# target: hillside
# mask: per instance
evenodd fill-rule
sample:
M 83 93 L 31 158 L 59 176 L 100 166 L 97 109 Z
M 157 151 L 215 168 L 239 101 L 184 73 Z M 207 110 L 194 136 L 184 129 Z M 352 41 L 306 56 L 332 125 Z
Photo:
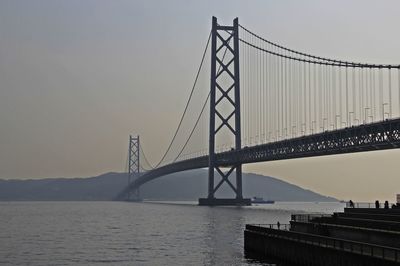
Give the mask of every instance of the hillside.
M 27 180 L 0 180 L 0 201 L 40 200 L 69 201 L 95 200 L 112 200 L 123 188 L 127 183 L 127 179 L 126 174 L 120 173 L 107 173 L 99 176 L 87 178 L 59 178 Z M 203 169 L 199 169 L 170 175 L 148 183 L 141 188 L 141 194 L 144 199 L 161 200 L 196 200 L 200 197 L 205 197 L 207 190 L 207 171 Z M 248 173 L 243 173 L 243 190 L 244 196 L 249 197 L 257 196 L 278 201 L 336 201 L 336 199 L 324 196 L 277 179 L 272 177 L 265 176 Z M 221 190 L 217 196 L 222 197 L 228 197 L 232 195 L 229 187 L 223 185 Z

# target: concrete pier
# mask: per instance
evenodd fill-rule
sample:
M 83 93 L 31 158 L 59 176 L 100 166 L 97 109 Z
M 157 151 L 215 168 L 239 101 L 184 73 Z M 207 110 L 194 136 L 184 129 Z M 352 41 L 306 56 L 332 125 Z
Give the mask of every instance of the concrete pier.
M 397 226 L 390 227 L 392 230 L 380 229 L 380 223 L 386 226 L 398 223 L 397 221 L 400 217 L 400 212 L 389 209 L 377 211 L 373 209 L 355 210 L 346 208 L 344 213 L 336 213 L 329 217 L 321 215 L 292 215 L 292 221 L 287 225 L 247 225 L 244 234 L 245 241 L 244 246 L 246 253 L 254 254 L 258 257 L 275 258 L 298 265 L 306 265 L 343 266 L 352 265 L 356 266 L 395 265 L 400 265 L 400 230 L 397 230 Z M 335 222 L 345 218 L 349 220 L 346 225 Z
M 221 198 L 200 198 L 199 201 L 199 205 L 202 206 L 250 206 L 251 204 L 251 199 L 247 198 L 238 199 L 234 198 L 235 199 Z

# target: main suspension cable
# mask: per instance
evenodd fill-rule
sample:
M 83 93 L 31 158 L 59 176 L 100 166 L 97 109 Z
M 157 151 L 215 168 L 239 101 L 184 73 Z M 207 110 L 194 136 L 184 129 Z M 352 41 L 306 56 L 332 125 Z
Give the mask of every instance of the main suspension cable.
M 204 111 L 206 105 L 209 99 L 211 92 L 211 91 L 209 92 L 204 104 L 203 105 L 199 115 L 196 121 L 194 126 L 191 131 L 185 143 L 180 151 L 176 157 L 173 161 L 174 162 L 177 160 L 182 153 L 183 151 L 186 147 L 193 134 Z M 228 48 L 225 48 L 223 56 L 221 62 L 225 62 L 224 61 L 227 51 Z M 222 65 L 220 65 L 217 71 L 217 76 L 219 75 L 221 71 Z M 231 41 L 228 41 L 228 46 L 230 42 Z
M 273 46 L 288 52 L 302 56 L 311 58 L 323 61 L 335 63 L 339 64 L 341 66 L 354 66 L 370 68 L 400 68 L 400 65 L 378 65 L 365 63 L 353 62 L 344 61 L 344 60 L 331 59 L 319 56 L 316 56 L 302 52 L 287 48 L 275 43 L 268 40 L 260 36 L 239 24 L 240 29 L 241 28 L 251 35 Z
M 206 106 L 210 96 L 211 92 L 210 91 L 203 105 L 199 115 L 197 119 L 196 120 L 195 124 L 190 133 L 185 143 L 180 151 L 173 161 L 174 162 L 178 161 L 177 160 L 180 156 L 186 147 L 192 136 L 198 124 Z
M 151 169 L 148 170 L 154 169 L 154 168 L 149 162 L 147 158 L 143 148 L 142 147 L 141 143 L 139 143 L 139 147 L 144 159 L 148 166 L 150 166 Z
M 356 63 L 341 61 L 334 62 L 309 60 L 301 58 L 291 56 L 272 51 L 262 48 L 247 41 L 241 38 L 239 40 L 244 43 L 254 48 L 262 51 L 279 57 L 293 60 L 306 63 L 314 64 L 331 66 L 344 67 L 370 68 L 384 69 L 388 69 L 395 68 L 400 69 L 400 65 L 390 65 L 376 64 Z
M 210 40 L 211 38 L 211 33 L 210 31 L 205 49 L 204 50 L 200 65 L 197 72 L 191 91 L 184 110 L 177 128 L 169 145 L 167 149 L 161 159 L 155 166 L 154 168 L 157 168 L 163 161 L 170 150 L 176 138 L 182 124 L 184 118 L 188 109 L 189 104 L 192 98 L 194 90 L 195 90 L 199 75 L 202 68 L 206 53 L 208 49 Z

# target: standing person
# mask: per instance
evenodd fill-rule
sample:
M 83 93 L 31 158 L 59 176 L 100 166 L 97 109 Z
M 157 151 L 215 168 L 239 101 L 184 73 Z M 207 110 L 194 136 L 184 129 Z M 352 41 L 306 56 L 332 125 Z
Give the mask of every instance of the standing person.
M 387 209 L 389 209 L 389 202 L 386 200 L 384 204 L 384 208 Z
M 378 209 L 380 208 L 380 204 L 378 200 L 376 200 L 375 203 L 375 208 Z
M 280 228 L 280 222 L 278 220 L 277 225 L 278 231 Z
M 349 202 L 349 206 L 350 208 L 354 208 L 354 203 L 351 199 Z

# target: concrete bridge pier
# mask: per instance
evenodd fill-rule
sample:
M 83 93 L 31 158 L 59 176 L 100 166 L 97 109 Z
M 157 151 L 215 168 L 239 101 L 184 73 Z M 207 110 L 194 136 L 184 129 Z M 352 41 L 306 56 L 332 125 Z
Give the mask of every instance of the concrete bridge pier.
M 200 198 L 199 201 L 199 205 L 202 206 L 250 206 L 251 204 L 251 199 L 247 198 L 238 199 L 222 198 Z

